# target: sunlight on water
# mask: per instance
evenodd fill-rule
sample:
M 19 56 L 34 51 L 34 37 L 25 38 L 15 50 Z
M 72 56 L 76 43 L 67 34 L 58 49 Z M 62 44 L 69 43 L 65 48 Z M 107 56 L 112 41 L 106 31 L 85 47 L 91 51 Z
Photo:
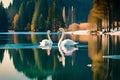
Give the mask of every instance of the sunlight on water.
M 22 73 L 17 72 L 13 65 L 13 62 L 11 58 L 10 60 L 10 56 L 8 54 L 8 50 L 5 50 L 4 55 L 5 56 L 2 62 L 2 64 L 0 64 L 0 80 L 28 80 L 30 79 L 26 78 L 24 74 Z

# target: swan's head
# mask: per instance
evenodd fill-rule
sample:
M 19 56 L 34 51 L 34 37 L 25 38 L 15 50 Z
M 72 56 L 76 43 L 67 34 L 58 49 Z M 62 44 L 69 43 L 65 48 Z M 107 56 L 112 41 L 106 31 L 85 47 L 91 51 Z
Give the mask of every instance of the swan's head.
M 61 32 L 65 30 L 63 28 L 59 28 L 59 32 L 60 30 Z
M 48 30 L 47 33 L 50 34 L 51 32 L 52 31 Z

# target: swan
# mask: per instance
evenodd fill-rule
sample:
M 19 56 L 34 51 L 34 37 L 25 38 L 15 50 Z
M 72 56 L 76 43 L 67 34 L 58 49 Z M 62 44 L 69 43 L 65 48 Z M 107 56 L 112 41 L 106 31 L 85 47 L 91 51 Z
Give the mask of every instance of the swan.
M 49 31 L 48 29 L 47 34 L 48 39 L 45 39 L 40 42 L 40 47 L 43 49 L 47 49 L 47 54 L 50 55 L 51 48 L 53 43 L 50 37 L 50 29 Z
M 65 34 L 65 30 L 63 28 L 59 28 L 59 31 L 62 32 L 62 35 L 60 39 L 59 38 L 58 46 L 62 46 L 60 47 L 67 46 L 73 46 L 77 44 L 79 44 L 70 39 L 67 39 L 63 40 L 64 34 Z
M 58 56 L 59 61 L 61 61 L 64 68 L 65 66 L 65 56 L 72 55 L 72 53 L 76 50 L 78 50 L 78 48 L 73 47 L 77 44 L 79 44 L 70 39 L 67 39 L 63 40 L 63 39 L 65 32 L 63 28 L 59 28 L 59 31 L 62 32 L 62 35 L 58 42 L 58 45 L 59 51 L 61 55 L 61 57 Z
M 40 46 L 46 47 L 47 46 L 52 46 L 53 43 L 50 37 L 50 29 L 49 31 L 48 29 L 47 34 L 48 39 L 45 39 L 40 42 Z

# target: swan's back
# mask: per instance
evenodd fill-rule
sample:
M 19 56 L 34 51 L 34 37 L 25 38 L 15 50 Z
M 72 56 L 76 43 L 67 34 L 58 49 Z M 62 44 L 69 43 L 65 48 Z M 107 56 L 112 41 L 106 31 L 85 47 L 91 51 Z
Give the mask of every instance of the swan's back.
M 52 44 L 52 42 L 50 40 L 46 39 L 44 39 L 44 41 L 43 39 L 41 43 L 40 41 L 40 46 L 51 46 Z

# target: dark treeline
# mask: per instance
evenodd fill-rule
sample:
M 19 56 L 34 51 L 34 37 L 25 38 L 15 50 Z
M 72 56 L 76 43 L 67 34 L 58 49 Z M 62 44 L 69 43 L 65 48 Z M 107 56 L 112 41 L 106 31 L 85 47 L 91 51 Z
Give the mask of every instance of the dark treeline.
M 0 2 L 0 32 L 3 32 L 8 30 L 8 18 L 7 13 L 3 6 L 2 2 Z
M 92 0 L 67 0 L 69 1 L 63 0 L 13 0 L 13 3 L 9 3 L 11 4 L 7 7 L 9 8 L 4 9 L 2 5 L 0 7 L 7 12 L 5 12 L 6 18 L 3 16 L 4 12 L 2 11 L 0 11 L 2 15 L 3 18 L 7 20 L 5 26 L 7 25 L 8 29 L 5 30 L 12 29 L 16 31 L 45 31 L 49 29 L 53 31 L 59 30 L 57 29 L 60 27 L 68 27 L 71 23 L 76 22 L 76 23 L 85 22 L 87 21 L 87 18 L 90 10 L 92 6 Z M 63 8 L 65 8 L 65 15 L 63 18 Z M 5 27 L 0 26 L 2 31 Z M 73 13 L 72 15 L 72 6 L 74 10 Z M 4 23 L 0 21 L 2 26 Z M 66 21 L 63 20 L 66 18 Z M 3 21 L 2 18 L 0 19 Z M 7 17 L 8 15 L 8 19 Z M 9 21 L 9 25 L 8 23 Z
M 92 0 L 87 0 L 89 2 L 86 2 L 86 0 L 76 0 L 70 1 L 71 0 L 66 1 L 62 0 L 18 0 L 13 0 L 13 4 L 9 4 L 11 5 L 8 7 L 9 20 L 11 23 L 12 28 L 16 30 L 17 31 L 45 31 L 49 29 L 53 31 L 57 31 L 59 27 L 66 27 L 65 25 L 69 26 L 73 20 L 70 19 L 72 15 L 71 8 L 72 10 L 72 5 L 74 9 L 74 16 L 73 16 L 75 20 L 73 21 L 78 23 L 82 22 L 86 22 L 87 20 L 87 16 L 92 6 Z M 65 7 L 65 15 L 67 16 L 63 17 L 63 16 L 62 12 L 64 7 Z M 66 18 L 66 23 L 63 19 L 64 18 Z M 82 14 L 83 12 L 84 14 L 84 15 Z
M 89 22 L 90 22 L 97 25 L 98 28 L 96 29 L 101 30 L 102 28 L 106 28 L 107 31 L 110 31 L 110 29 L 114 29 L 116 26 L 117 30 L 118 30 L 120 26 L 120 14 L 119 16 L 120 12 L 120 4 L 119 6 L 120 2 L 119 0 L 93 0 L 94 4 L 92 9 L 91 10 L 89 17 Z
M 20 1 L 16 0 L 13 0 L 13 4 L 12 4 L 8 7 L 8 11 L 11 24 L 14 27 L 11 27 L 17 31 L 31 31 L 29 30 L 34 31 L 45 31 L 49 29 L 55 31 L 60 27 L 65 27 L 64 22 L 62 18 L 62 15 L 60 11 L 62 11 L 62 7 L 56 5 L 60 4 L 58 2 L 58 0 L 18 0 Z

